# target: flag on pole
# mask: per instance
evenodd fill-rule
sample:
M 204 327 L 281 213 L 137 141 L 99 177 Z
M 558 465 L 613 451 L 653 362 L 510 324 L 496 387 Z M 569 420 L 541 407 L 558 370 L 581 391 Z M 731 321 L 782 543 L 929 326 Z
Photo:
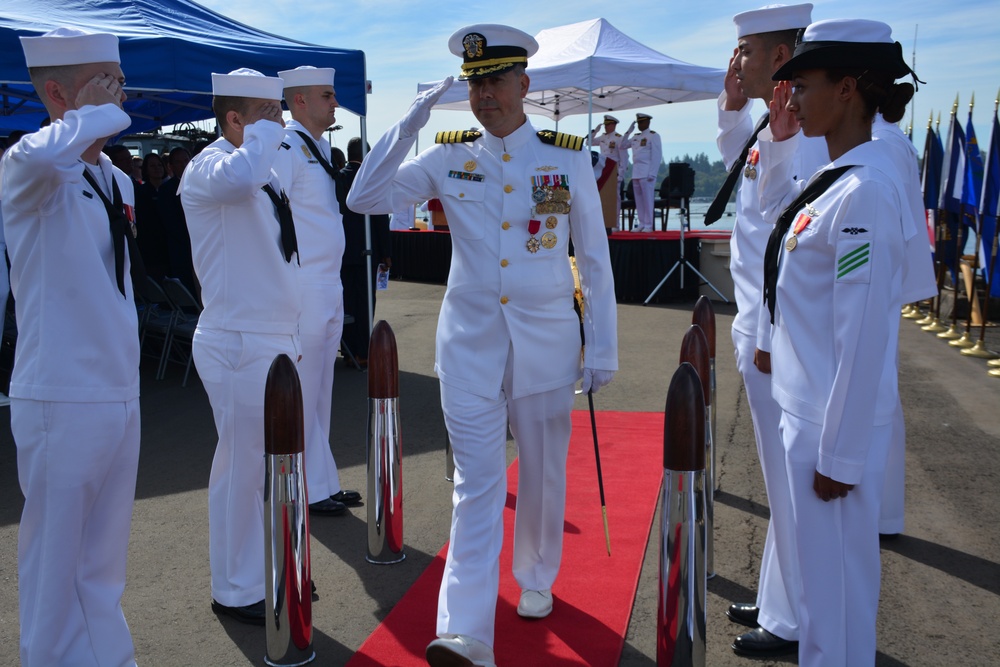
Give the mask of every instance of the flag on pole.
M 939 199 L 943 156 L 943 149 L 940 138 L 933 128 L 929 125 L 927 131 L 921 167 L 921 184 L 924 202 L 926 222 L 931 252 L 935 253 L 935 233 L 936 211 Z
M 983 182 L 983 163 L 972 121 L 972 111 L 970 107 L 965 134 L 965 153 L 963 182 L 961 200 L 962 220 L 978 230 L 979 206 L 979 199 Z
M 966 228 L 958 223 L 962 216 L 961 199 L 964 182 L 965 166 L 965 140 L 964 133 L 955 113 L 957 106 L 957 100 L 951 116 L 948 139 L 944 146 L 945 152 L 943 162 L 942 179 L 943 183 L 938 207 L 947 224 L 947 238 L 941 242 L 939 249 L 941 259 L 950 270 L 953 284 L 958 284 L 958 269 L 956 265 L 956 243 L 963 249 L 966 241 Z
M 993 268 L 992 264 L 998 217 L 998 199 L 1000 199 L 1000 123 L 995 109 L 991 138 L 988 151 L 983 182 L 982 194 L 980 198 L 980 217 L 982 225 L 982 239 L 980 251 L 984 279 L 989 281 L 989 271 Z M 991 296 L 1000 298 L 1000 276 L 994 278 L 991 291 Z M 999 265 L 993 270 L 1000 269 Z

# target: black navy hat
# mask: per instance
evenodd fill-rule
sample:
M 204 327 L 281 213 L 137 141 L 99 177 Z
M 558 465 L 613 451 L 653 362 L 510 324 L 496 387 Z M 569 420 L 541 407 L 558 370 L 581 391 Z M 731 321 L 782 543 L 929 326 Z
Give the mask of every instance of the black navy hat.
M 449 50 L 454 54 L 463 58 L 462 70 L 458 80 L 476 79 L 503 73 L 519 64 L 526 64 L 528 58 L 537 52 L 538 44 L 532 36 L 509 26 L 494 24 L 478 24 L 465 27 L 455 32 L 449 40 Z
M 791 80 L 796 72 L 812 69 L 843 68 L 864 68 L 885 72 L 896 78 L 914 74 L 904 60 L 901 45 L 892 39 L 890 26 L 882 22 L 858 19 L 830 19 L 816 22 L 808 26 L 797 39 L 793 57 L 774 73 L 772 80 Z

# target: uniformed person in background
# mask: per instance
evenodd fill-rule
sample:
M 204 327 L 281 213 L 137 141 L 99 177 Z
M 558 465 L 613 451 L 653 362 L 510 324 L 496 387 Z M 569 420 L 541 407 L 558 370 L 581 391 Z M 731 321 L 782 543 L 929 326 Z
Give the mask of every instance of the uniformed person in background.
M 139 453 L 140 428 L 137 317 L 129 271 L 135 245 L 126 239 L 134 230 L 132 182 L 101 151 L 106 139 L 125 131 L 132 122 L 121 106 L 126 98 L 116 35 L 60 28 L 40 37 L 21 37 L 30 80 L 53 122 L 8 148 L 0 165 L 0 190 L 19 333 L 10 388 L 12 433 L 17 447 L 18 478 L 25 500 L 19 531 L 18 558 L 20 661 L 24 667 L 63 665 L 135 665 L 134 645 L 120 605 L 126 582 L 126 562 Z
M 616 222 L 620 219 L 621 211 L 621 193 L 623 186 L 623 182 L 629 163 L 629 155 L 628 150 L 630 146 L 629 137 L 636 126 L 634 121 L 629 127 L 624 136 L 616 131 L 619 121 L 616 117 L 609 115 L 604 115 L 603 120 L 604 133 L 598 136 L 598 130 L 603 126 L 598 126 L 591 131 L 590 136 L 592 146 L 598 148 L 602 156 L 615 161 L 617 186 L 616 193 Z
M 656 182 L 662 157 L 661 136 L 649 128 L 651 116 L 644 113 L 636 113 L 636 123 L 639 131 L 628 140 L 632 153 L 632 180 L 638 225 L 632 229 L 637 232 L 654 232 L 653 206 L 656 195 Z
M 293 119 L 286 123 L 285 140 L 273 167 L 285 189 L 294 208 L 296 231 L 300 249 L 302 309 L 299 324 L 303 361 L 298 367 L 303 403 L 305 459 L 310 513 L 322 515 L 342 515 L 347 505 L 359 505 L 362 496 L 356 491 L 342 489 L 330 442 L 330 427 L 334 372 L 343 328 L 344 308 L 341 267 L 345 246 L 344 230 L 336 194 L 336 169 L 332 163 L 331 146 L 322 134 L 334 123 L 337 104 L 334 86 L 335 69 L 305 66 L 277 73 L 283 82 L 285 100 Z
M 430 665 L 492 665 L 503 512 L 506 499 L 506 439 L 508 424 L 518 446 L 519 472 L 512 571 L 522 591 L 516 613 L 529 618 L 542 618 L 553 611 L 552 587 L 560 566 L 565 503 L 565 469 L 575 382 L 581 378 L 580 322 L 573 308 L 574 284 L 567 251 L 571 236 L 586 300 L 584 328 L 586 341 L 582 372 L 584 392 L 596 390 L 611 380 L 617 367 L 616 309 L 608 245 L 589 154 L 581 151 L 583 139 L 535 129 L 527 120 L 522 102 L 530 87 L 525 64 L 538 47 L 533 37 L 505 25 L 473 25 L 453 33 L 448 48 L 463 59 L 461 79 L 468 80 L 471 107 L 484 130 L 439 133 L 436 145 L 404 163 L 434 103 L 452 82 L 450 78 L 418 97 L 403 119 L 385 134 L 365 160 L 347 200 L 352 210 L 384 214 L 432 198 L 440 198 L 448 217 L 453 243 L 452 266 L 438 324 L 435 368 L 441 383 L 442 406 L 456 462 L 452 529 L 438 603 L 437 638 L 426 648 Z
M 263 499 L 265 475 L 264 440 L 264 390 L 269 367 L 276 356 L 283 353 L 296 362 L 300 355 L 298 328 L 300 312 L 299 270 L 294 228 L 286 193 L 272 168 L 285 135 L 281 106 L 283 81 L 246 68 L 227 74 L 212 74 L 213 107 L 222 135 L 193 158 L 182 176 L 180 191 L 192 245 L 192 256 L 204 306 L 193 339 L 194 361 L 210 401 L 219 440 L 213 461 L 208 491 L 212 610 L 249 624 L 263 625 L 265 585 Z

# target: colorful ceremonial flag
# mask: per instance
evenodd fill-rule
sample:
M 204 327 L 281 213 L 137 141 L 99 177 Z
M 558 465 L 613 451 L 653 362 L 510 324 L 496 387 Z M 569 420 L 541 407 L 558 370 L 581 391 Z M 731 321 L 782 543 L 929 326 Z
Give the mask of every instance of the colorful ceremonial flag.
M 953 112 L 951 116 L 948 139 L 944 147 L 945 151 L 942 176 L 942 189 L 938 208 L 947 226 L 947 238 L 941 242 L 939 250 L 941 259 L 950 269 L 953 284 L 958 284 L 958 279 L 956 261 L 957 257 L 956 242 L 959 248 L 964 248 L 966 241 L 966 228 L 958 222 L 962 216 L 961 207 L 961 199 L 964 182 L 965 166 L 965 137 L 960 123 Z
M 961 199 L 962 221 L 974 227 L 972 229 L 978 229 L 979 206 L 979 197 L 982 189 L 983 179 L 983 164 L 981 155 L 972 122 L 972 111 L 970 108 L 965 135 L 965 154 L 963 183 Z
M 940 138 L 933 128 L 928 125 L 921 169 L 921 184 L 923 193 L 926 221 L 932 255 L 935 251 L 935 231 L 936 211 L 939 199 L 943 156 L 943 149 Z
M 991 139 L 987 156 L 982 192 L 980 199 L 980 217 L 982 225 L 982 239 L 980 251 L 981 263 L 983 270 L 984 279 L 989 280 L 990 271 L 1000 269 L 1000 263 L 995 268 L 992 263 L 997 230 L 998 214 L 998 199 L 1000 199 L 1000 123 L 995 110 Z M 1000 276 L 996 276 L 991 287 L 991 296 L 1000 298 Z

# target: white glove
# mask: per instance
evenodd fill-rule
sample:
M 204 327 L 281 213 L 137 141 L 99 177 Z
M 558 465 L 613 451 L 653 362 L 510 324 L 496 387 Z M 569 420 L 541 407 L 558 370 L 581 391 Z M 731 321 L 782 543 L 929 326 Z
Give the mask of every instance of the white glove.
M 626 132 L 626 136 L 631 134 L 634 130 L 636 126 L 636 121 L 632 121 L 628 128 Z
M 416 135 L 419 131 L 428 121 L 430 117 L 431 108 L 451 85 L 454 80 L 454 76 L 449 76 L 434 87 L 417 95 L 407 112 L 399 124 L 401 138 L 406 138 Z
M 582 393 L 587 394 L 588 392 L 597 393 L 600 388 L 610 383 L 614 377 L 615 372 L 588 368 L 584 368 L 582 383 L 581 388 Z

